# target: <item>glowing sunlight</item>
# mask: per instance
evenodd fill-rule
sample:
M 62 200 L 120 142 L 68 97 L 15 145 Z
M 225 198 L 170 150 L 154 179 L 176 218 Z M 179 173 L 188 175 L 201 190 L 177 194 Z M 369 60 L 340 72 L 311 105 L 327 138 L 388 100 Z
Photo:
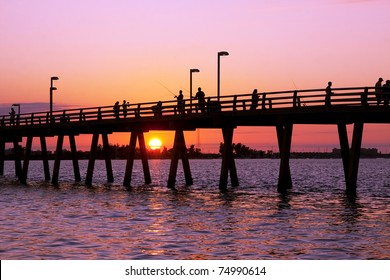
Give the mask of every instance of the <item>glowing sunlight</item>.
M 162 143 L 160 139 L 156 138 L 152 138 L 149 142 L 149 145 L 150 149 L 155 150 L 160 149 L 162 145 Z

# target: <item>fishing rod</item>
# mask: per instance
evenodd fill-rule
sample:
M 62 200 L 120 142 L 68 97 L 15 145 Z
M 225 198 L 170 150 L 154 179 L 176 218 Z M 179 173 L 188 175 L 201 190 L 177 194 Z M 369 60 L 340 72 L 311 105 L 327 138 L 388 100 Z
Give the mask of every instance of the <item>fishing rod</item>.
M 183 87 L 182 87 L 184 90 L 185 91 L 188 93 L 190 93 L 190 91 Z
M 302 98 L 303 106 L 306 106 L 306 104 L 303 100 L 303 97 L 302 97 L 297 94 L 297 97 Z M 292 82 L 294 86 L 296 91 L 298 90 L 296 85 L 293 79 Z
M 176 98 L 177 98 L 176 94 L 173 93 L 170 89 L 160 82 L 159 81 L 155 81 L 158 83 L 168 91 Z

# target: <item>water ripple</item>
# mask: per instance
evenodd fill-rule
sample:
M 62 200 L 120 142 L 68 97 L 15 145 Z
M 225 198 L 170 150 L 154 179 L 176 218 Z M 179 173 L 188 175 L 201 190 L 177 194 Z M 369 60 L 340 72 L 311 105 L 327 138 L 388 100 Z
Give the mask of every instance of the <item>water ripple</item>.
M 7 259 L 390 259 L 390 208 L 390 175 L 386 168 L 390 160 L 361 160 L 357 196 L 346 195 L 341 160 L 291 160 L 291 170 L 294 187 L 287 195 L 279 195 L 276 190 L 279 160 L 262 160 L 236 160 L 240 187 L 231 188 L 225 193 L 220 193 L 218 187 L 220 160 L 191 160 L 191 170 L 195 185 L 188 187 L 184 185 L 183 171 L 179 166 L 176 190 L 166 189 L 166 182 L 170 161 L 150 160 L 150 166 L 153 184 L 144 186 L 141 162 L 135 161 L 132 188 L 129 192 L 121 186 L 125 161 L 113 161 L 115 182 L 111 184 L 106 183 L 104 162 L 97 161 L 92 188 L 73 182 L 71 162 L 64 161 L 61 166 L 60 187 L 42 181 L 42 165 L 38 162 L 31 162 L 28 186 L 20 185 L 12 175 L 12 163 L 6 162 L 5 177 L 0 177 L 0 259 Z M 81 174 L 85 174 L 87 162 L 80 161 Z

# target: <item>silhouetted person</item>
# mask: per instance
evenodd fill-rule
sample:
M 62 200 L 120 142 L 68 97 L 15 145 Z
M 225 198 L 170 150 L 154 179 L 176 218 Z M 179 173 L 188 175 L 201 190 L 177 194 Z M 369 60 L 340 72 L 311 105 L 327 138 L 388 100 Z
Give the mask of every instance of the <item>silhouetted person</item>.
M 122 106 L 123 110 L 123 115 L 125 119 L 127 116 L 127 109 L 128 103 L 127 105 L 126 100 L 123 100 Z
M 379 78 L 375 85 L 375 93 L 377 100 L 377 105 L 380 105 L 381 101 L 383 100 L 382 95 L 382 83 L 383 79 L 381 78 Z
M 115 118 L 119 119 L 119 114 L 120 108 L 119 101 L 117 101 L 114 106 L 113 109 Z
M 252 101 L 250 109 L 253 110 L 255 110 L 257 108 L 259 99 L 259 96 L 257 92 L 257 89 L 254 89 L 252 95 Z
M 176 96 L 177 100 L 177 107 L 178 111 L 180 114 L 184 114 L 184 104 L 182 90 L 180 90 L 178 96 Z
M 65 111 L 64 111 L 62 116 L 60 118 L 60 122 L 64 123 L 69 121 L 69 119 L 70 121 L 69 116 L 66 115 Z
M 390 80 L 386 80 L 386 83 L 383 85 L 382 90 L 383 97 L 382 97 L 384 101 L 384 105 L 387 106 L 389 105 L 390 97 Z
M 152 107 L 152 111 L 153 111 L 155 116 L 162 116 L 162 102 L 160 101 L 158 101 L 157 105 L 153 106 Z
M 202 113 L 206 112 L 205 111 L 205 104 L 206 106 L 205 98 L 205 94 L 201 89 L 199 86 L 198 91 L 195 96 L 194 99 L 198 99 L 198 106 Z
M 13 107 L 11 107 L 11 112 L 9 112 L 10 118 L 10 125 L 14 125 L 15 123 L 15 111 Z
M 331 105 L 331 95 L 335 94 L 333 93 L 331 88 L 332 84 L 329 80 L 328 85 L 325 90 L 326 92 L 325 102 L 325 106 L 330 107 Z

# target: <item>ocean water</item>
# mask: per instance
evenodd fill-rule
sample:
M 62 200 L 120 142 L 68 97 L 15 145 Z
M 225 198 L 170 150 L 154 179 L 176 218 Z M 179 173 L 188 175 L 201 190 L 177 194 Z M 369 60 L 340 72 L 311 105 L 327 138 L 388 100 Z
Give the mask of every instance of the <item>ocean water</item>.
M 166 189 L 170 160 L 149 160 L 152 184 L 144 186 L 141 162 L 135 161 L 131 191 L 127 191 L 122 186 L 126 161 L 113 161 L 115 183 L 107 184 L 104 161 L 96 161 L 92 188 L 74 182 L 72 164 L 68 161 L 61 162 L 60 185 L 56 187 L 44 181 L 42 163 L 38 161 L 30 162 L 28 186 L 21 185 L 15 178 L 12 162 L 5 162 L 5 175 L 0 178 L 0 259 L 327 259 L 390 259 L 390 159 L 361 159 L 357 193 L 354 197 L 346 195 L 341 159 L 293 159 L 290 163 L 294 187 L 287 195 L 279 195 L 276 188 L 279 166 L 279 159 L 239 159 L 235 161 L 241 186 L 233 188 L 229 186 L 228 193 L 221 193 L 218 189 L 221 160 L 190 160 L 194 185 L 186 187 L 183 172 L 179 165 L 176 190 Z M 87 161 L 80 161 L 82 179 L 85 180 Z

